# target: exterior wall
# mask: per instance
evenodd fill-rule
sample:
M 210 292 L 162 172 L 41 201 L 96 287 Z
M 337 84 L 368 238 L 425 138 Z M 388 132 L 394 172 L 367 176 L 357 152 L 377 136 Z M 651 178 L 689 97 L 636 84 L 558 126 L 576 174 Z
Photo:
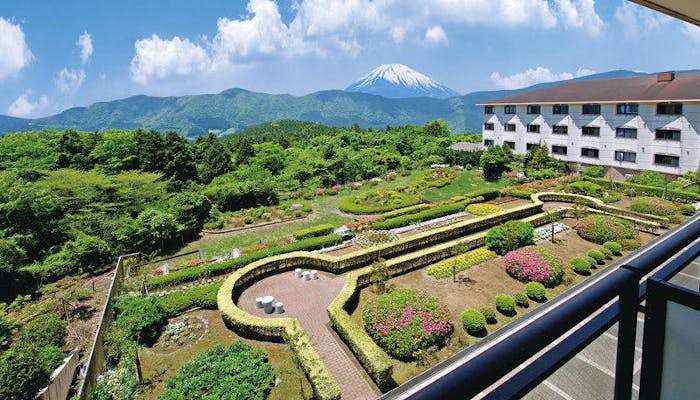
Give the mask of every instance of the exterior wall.
M 517 104 L 516 114 L 504 114 L 504 105 L 494 105 L 494 114 L 484 114 L 484 122 L 494 123 L 494 131 L 482 129 L 484 140 L 493 140 L 495 144 L 501 145 L 506 141 L 515 142 L 515 152 L 521 154 L 525 153 L 527 143 L 546 144 L 551 153 L 552 145 L 567 146 L 567 156 L 553 154 L 553 156 L 564 161 L 642 170 L 652 170 L 669 174 L 682 174 L 686 172 L 700 170 L 700 103 L 683 103 L 683 115 L 657 115 L 655 103 L 639 103 L 639 113 L 635 115 L 616 115 L 616 104 L 601 104 L 601 115 L 581 115 L 582 103 L 569 103 L 569 115 L 552 115 L 552 104 L 541 105 L 541 114 L 533 115 L 526 114 L 527 104 Z M 655 140 L 655 129 L 664 128 L 681 130 L 681 141 Z M 679 157 L 679 167 L 670 167 L 654 163 L 654 154 L 674 155 Z M 631 151 L 636 153 L 636 163 L 614 160 L 615 151 Z M 616 127 L 637 128 L 637 139 L 616 137 Z M 581 133 L 584 126 L 600 126 L 600 137 L 584 136 Z M 599 149 L 599 158 L 594 158 L 581 156 L 581 147 Z M 552 134 L 552 125 L 568 125 L 568 135 Z M 540 133 L 527 133 L 527 124 L 540 124 Z M 504 132 L 505 123 L 512 123 L 516 125 L 516 132 Z

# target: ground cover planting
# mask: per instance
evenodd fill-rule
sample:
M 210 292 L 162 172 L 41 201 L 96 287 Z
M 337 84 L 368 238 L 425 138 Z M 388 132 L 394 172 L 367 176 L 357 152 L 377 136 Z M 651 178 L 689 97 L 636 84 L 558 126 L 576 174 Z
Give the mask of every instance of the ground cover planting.
M 354 214 L 367 214 L 380 213 L 405 207 L 417 204 L 421 202 L 421 198 L 420 194 L 408 192 L 408 188 L 402 191 L 381 189 L 383 190 L 372 190 L 361 194 L 348 196 L 341 200 L 338 207 L 342 211 Z
M 630 222 L 617 218 L 609 216 L 595 215 L 590 215 L 585 217 L 576 223 L 575 228 L 578 234 L 585 239 L 601 245 L 609 241 L 613 241 L 621 243 L 624 247 L 626 243 L 629 246 L 634 245 L 634 241 L 638 236 L 638 232 Z

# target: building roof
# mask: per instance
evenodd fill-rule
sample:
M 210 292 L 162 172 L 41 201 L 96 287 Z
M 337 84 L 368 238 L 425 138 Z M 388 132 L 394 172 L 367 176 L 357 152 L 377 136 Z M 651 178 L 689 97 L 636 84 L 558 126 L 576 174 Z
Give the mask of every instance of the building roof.
M 668 74 L 656 74 L 637 77 L 597 80 L 566 81 L 554 87 L 524 92 L 482 103 L 486 105 L 506 104 L 589 103 L 683 101 L 700 101 L 700 73 L 677 74 L 669 81 L 658 81 L 659 76 Z

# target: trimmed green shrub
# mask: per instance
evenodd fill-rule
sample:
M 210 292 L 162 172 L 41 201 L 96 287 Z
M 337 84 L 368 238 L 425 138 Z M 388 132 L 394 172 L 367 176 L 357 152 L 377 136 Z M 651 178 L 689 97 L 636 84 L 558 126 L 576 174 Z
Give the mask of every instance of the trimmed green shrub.
M 113 308 L 113 312 L 115 316 L 115 326 L 126 331 L 132 339 L 140 343 L 147 344 L 151 344 L 155 342 L 159 335 L 166 321 L 165 313 L 160 303 L 156 297 L 143 296 L 122 295 L 114 298 Z
M 240 268 L 248 264 L 266 257 L 296 251 L 309 250 L 314 250 L 335 245 L 343 242 L 338 234 L 332 234 L 325 236 L 310 238 L 302 240 L 283 246 L 273 247 L 250 253 L 246 253 L 237 258 L 229 259 L 218 263 L 210 264 L 203 264 L 173 272 L 167 275 L 161 275 L 147 279 L 147 286 L 150 290 L 161 288 L 195 280 L 208 276 L 210 277 L 225 274 Z
M 487 322 L 485 316 L 481 312 L 472 309 L 468 309 L 461 314 L 461 320 L 464 328 L 467 333 L 473 336 L 482 337 L 486 335 L 487 331 L 486 326 Z
M 576 223 L 575 228 L 578 234 L 585 239 L 601 245 L 608 241 L 620 241 L 623 239 L 634 239 L 638 237 L 638 232 L 632 224 L 628 221 L 613 217 L 600 215 L 589 215 Z
M 455 203 L 447 204 L 430 208 L 416 213 L 404 215 L 384 220 L 377 221 L 372 223 L 371 226 L 374 229 L 383 230 L 396 228 L 405 226 L 456 213 L 463 211 L 468 201 L 463 201 Z
M 528 282 L 525 286 L 526 293 L 528 297 L 534 301 L 539 302 L 545 302 L 547 299 L 545 287 L 541 283 L 535 282 Z
M 591 271 L 591 266 L 590 262 L 587 258 L 579 257 L 573 257 L 570 262 L 573 270 L 576 274 L 584 275 L 589 275 Z
M 602 253 L 603 253 L 606 259 L 612 259 L 613 257 L 613 252 L 605 247 L 603 246 L 598 250 Z
M 508 195 L 515 197 L 527 199 L 530 199 L 532 194 L 536 193 L 536 190 L 528 190 L 516 189 L 512 189 L 507 192 Z
M 418 194 L 412 194 L 390 190 L 370 190 L 370 191 L 355 195 L 353 194 L 342 199 L 339 204 L 339 210 L 354 214 L 367 214 L 380 213 L 417 204 L 421 202 L 421 196 Z
M 442 346 L 453 329 L 448 309 L 435 297 L 428 296 L 425 292 L 409 289 L 394 289 L 368 301 L 363 311 L 363 318 L 365 329 L 374 340 L 389 354 L 401 360 L 414 360 L 417 352 L 433 346 Z
M 432 207 L 428 204 L 422 203 L 418 204 L 412 206 L 406 207 L 391 211 L 381 214 L 381 219 L 384 220 L 393 218 L 404 215 L 410 214 L 414 214 Z
M 506 294 L 498 294 L 495 299 L 496 309 L 502 314 L 508 316 L 512 316 L 516 314 L 514 298 Z
M 262 350 L 253 349 L 246 343 L 240 340 L 234 342 L 227 348 L 219 344 L 200 354 L 193 360 L 184 365 L 175 376 L 169 379 L 163 393 L 159 396 L 159 400 L 197 400 L 206 398 L 235 399 L 265 399 L 275 379 L 275 374 L 272 366 L 268 363 L 266 354 Z
M 485 240 L 486 247 L 500 255 L 504 255 L 508 252 L 533 243 L 533 225 L 527 222 L 516 220 L 510 220 L 505 223 L 492 228 L 488 231 Z
M 613 255 L 618 256 L 622 254 L 622 247 L 619 243 L 612 241 L 608 241 L 603 244 L 604 247 L 611 251 Z
M 610 187 L 611 189 L 622 188 L 628 190 L 633 190 L 637 195 L 652 196 L 660 198 L 665 195 L 665 197 L 671 200 L 687 203 L 695 202 L 698 198 L 698 194 L 689 191 L 679 190 L 664 189 L 664 187 L 659 187 L 643 185 L 626 182 L 613 181 L 612 184 L 608 179 L 598 178 L 584 177 L 584 180 L 596 183 L 606 188 Z
M 672 202 L 655 197 L 637 197 L 632 200 L 630 204 L 630 210 L 641 213 L 662 216 L 669 216 L 677 213 L 678 209 Z
M 587 252 L 587 255 L 592 258 L 597 262 L 597 264 L 601 265 L 605 264 L 605 256 L 601 251 L 597 250 L 594 249 Z
M 587 256 L 583 257 L 588 261 L 592 269 L 593 268 L 597 268 L 598 263 L 597 260 L 589 256 Z
M 314 226 L 304 229 L 298 230 L 293 232 L 293 237 L 297 240 L 301 240 L 309 238 L 314 237 L 324 236 L 332 233 L 334 229 L 333 225 L 329 224 L 322 224 Z
M 694 214 L 696 211 L 693 205 L 689 204 L 683 204 L 679 206 L 679 210 L 682 214 L 687 215 L 689 216 Z
M 603 193 L 603 187 L 595 183 L 584 181 L 577 181 L 569 184 L 566 187 L 567 192 L 577 194 L 589 196 L 594 197 L 601 197 Z
M 157 298 L 167 317 L 173 317 L 178 315 L 191 308 L 198 307 L 209 309 L 217 309 L 217 297 L 218 291 L 221 286 L 222 282 L 215 282 L 185 290 L 167 294 Z
M 518 292 L 513 295 L 513 298 L 517 306 L 523 308 L 528 308 L 529 306 L 529 301 L 527 295 L 523 293 Z
M 604 168 L 601 166 L 591 166 L 584 169 L 583 174 L 584 176 L 596 178 L 602 178 L 604 174 Z
M 466 207 L 466 211 L 474 215 L 479 216 L 483 216 L 492 214 L 500 212 L 504 210 L 503 208 L 496 205 L 485 203 L 477 203 L 475 204 L 471 204 Z
M 483 189 L 470 191 L 466 193 L 465 192 L 465 196 L 472 198 L 481 197 L 486 201 L 492 200 L 500 196 L 500 189 L 490 189 L 486 188 L 488 189 Z
M 495 310 L 493 308 L 489 307 L 484 307 L 479 310 L 479 311 L 484 317 L 487 323 L 490 324 L 495 324 L 497 323 L 496 314 Z

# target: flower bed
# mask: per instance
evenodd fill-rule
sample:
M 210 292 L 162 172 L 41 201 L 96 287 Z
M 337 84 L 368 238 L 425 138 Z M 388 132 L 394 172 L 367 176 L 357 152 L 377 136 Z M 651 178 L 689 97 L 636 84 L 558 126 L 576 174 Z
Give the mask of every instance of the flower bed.
M 523 282 L 539 282 L 548 287 L 552 287 L 561 283 L 563 272 L 562 267 L 563 263 L 561 259 L 555 256 L 549 251 L 545 249 L 539 249 L 533 246 L 532 246 L 508 252 L 504 257 L 504 262 L 507 273 L 514 278 Z
M 389 231 L 370 230 L 357 235 L 353 240 L 355 245 L 361 248 L 367 248 L 375 246 L 382 244 L 393 242 L 399 239 L 399 237 L 396 233 Z
M 638 233 L 634 226 L 629 222 L 621 219 L 608 216 L 596 215 L 590 215 L 577 222 L 575 229 L 580 236 L 585 239 L 601 245 L 609 241 L 614 241 L 619 242 L 623 240 L 637 239 Z
M 479 203 L 475 204 L 471 204 L 466 207 L 466 211 L 474 215 L 479 216 L 483 216 L 500 212 L 504 210 L 502 207 L 496 205 L 485 203 Z
M 413 224 L 433 219 L 452 214 L 458 213 L 464 210 L 465 205 L 469 204 L 472 200 L 463 200 L 455 203 L 451 203 L 440 205 L 412 214 L 407 214 L 392 218 L 380 220 L 372 223 L 371 225 L 373 229 L 391 229 Z
M 639 197 L 632 200 L 630 204 L 630 210 L 637 212 L 661 216 L 668 216 L 677 214 L 679 210 L 672 202 L 655 197 Z
M 417 204 L 421 202 L 421 196 L 418 194 L 407 193 L 394 190 L 372 190 L 361 194 L 348 196 L 342 199 L 339 204 L 339 209 L 342 211 L 355 214 L 378 213 L 384 212 Z
M 460 272 L 469 268 L 496 257 L 496 253 L 487 249 L 484 246 L 454 257 L 449 258 L 432 265 L 427 268 L 427 273 L 437 279 L 447 278 L 452 275 L 453 267 L 455 267 L 455 272 Z
M 447 185 L 453 181 L 457 177 L 457 173 L 454 169 L 448 168 L 437 168 L 427 171 L 420 175 L 412 182 L 412 186 L 420 189 L 435 188 L 439 188 Z
M 369 300 L 363 311 L 363 319 L 365 328 L 371 337 L 389 354 L 401 360 L 414 360 L 416 352 L 434 346 L 442 346 L 453 330 L 449 312 L 445 306 L 435 297 L 431 297 L 421 291 L 409 289 L 395 289 L 387 293 L 382 294 L 373 299 Z

